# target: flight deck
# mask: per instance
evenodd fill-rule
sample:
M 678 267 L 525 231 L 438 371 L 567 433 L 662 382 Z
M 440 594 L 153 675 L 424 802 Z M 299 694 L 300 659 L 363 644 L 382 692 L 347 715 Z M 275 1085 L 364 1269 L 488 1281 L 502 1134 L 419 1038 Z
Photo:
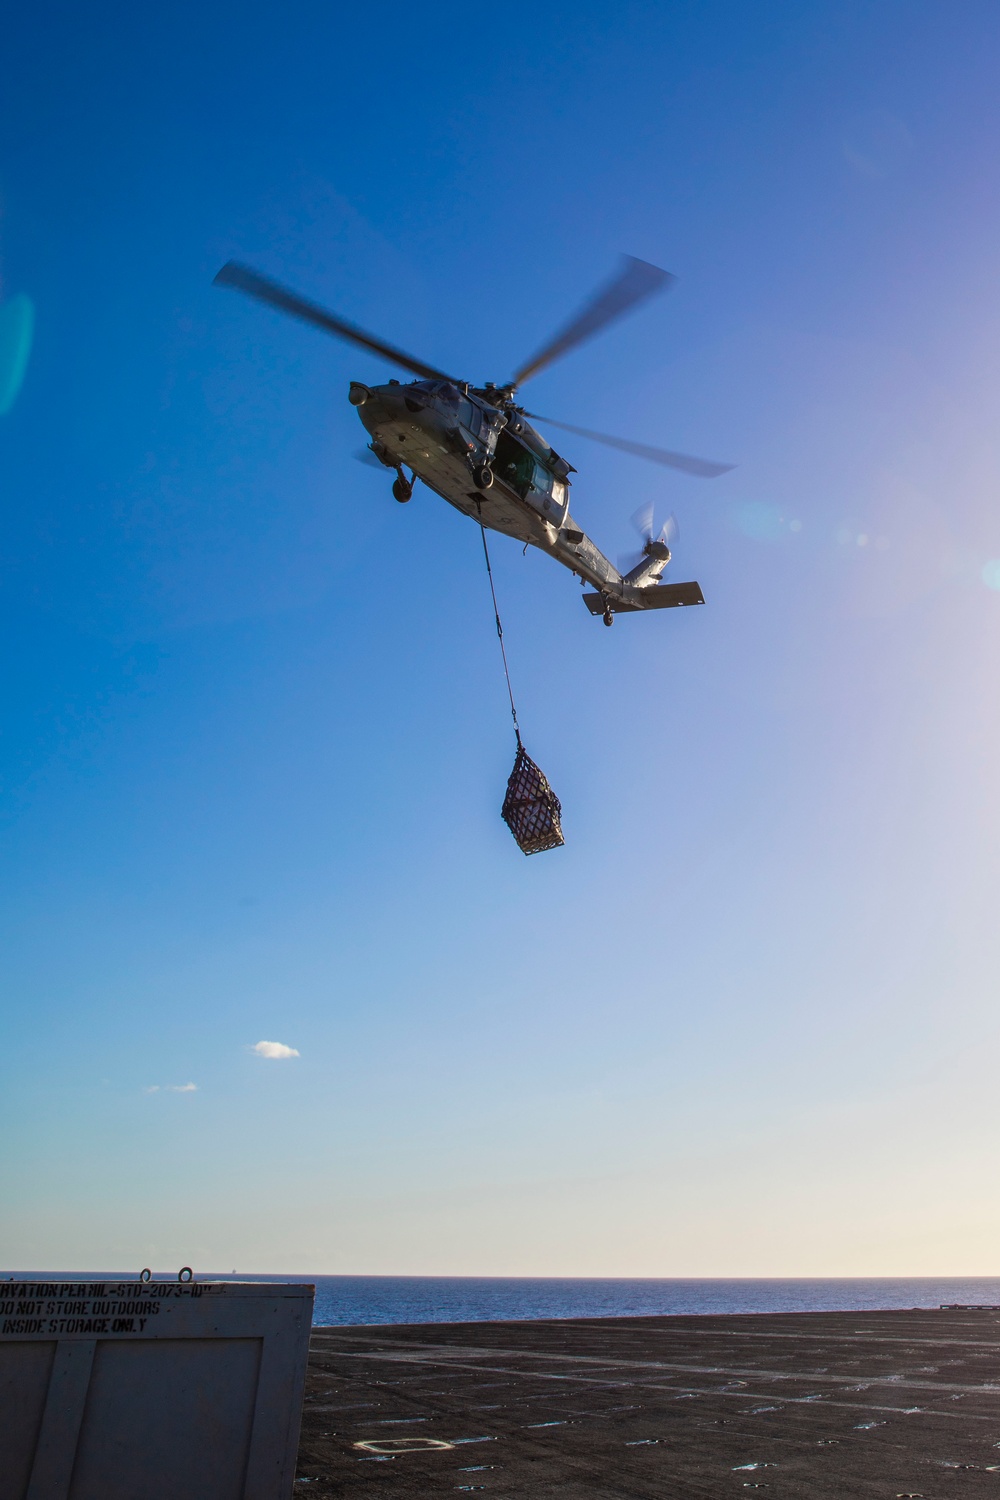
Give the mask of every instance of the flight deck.
M 846 1496 L 962 1500 L 1000 1496 L 1000 1308 L 772 1315 L 692 1316 L 313 1329 L 295 1493 L 356 1498 L 450 1497 L 461 1493 L 574 1500 L 665 1500 L 677 1496 L 773 1500 Z

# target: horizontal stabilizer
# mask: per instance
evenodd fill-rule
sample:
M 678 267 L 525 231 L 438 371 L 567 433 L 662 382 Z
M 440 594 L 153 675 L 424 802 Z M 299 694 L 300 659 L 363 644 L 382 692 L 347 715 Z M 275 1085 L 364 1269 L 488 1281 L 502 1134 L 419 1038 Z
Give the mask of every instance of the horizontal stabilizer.
M 583 595 L 584 602 L 592 615 L 602 615 L 608 607 L 613 613 L 634 612 L 651 609 L 669 608 L 704 604 L 704 597 L 700 586 L 696 581 L 652 586 L 645 588 L 629 588 L 626 595 L 589 593 Z

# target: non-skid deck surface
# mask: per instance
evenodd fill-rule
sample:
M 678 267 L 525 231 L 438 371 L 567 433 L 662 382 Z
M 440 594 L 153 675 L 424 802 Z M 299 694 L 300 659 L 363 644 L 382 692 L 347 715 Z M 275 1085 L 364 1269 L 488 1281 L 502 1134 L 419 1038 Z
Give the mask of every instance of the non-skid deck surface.
M 726 1500 L 844 1497 L 922 1496 L 929 1500 L 1000 1500 L 1000 1312 L 978 1310 L 613 1319 L 314 1329 L 295 1495 L 425 1499 L 480 1491 L 483 1496 L 658 1500 L 690 1496 Z M 405 1441 L 411 1450 L 391 1456 L 378 1451 Z

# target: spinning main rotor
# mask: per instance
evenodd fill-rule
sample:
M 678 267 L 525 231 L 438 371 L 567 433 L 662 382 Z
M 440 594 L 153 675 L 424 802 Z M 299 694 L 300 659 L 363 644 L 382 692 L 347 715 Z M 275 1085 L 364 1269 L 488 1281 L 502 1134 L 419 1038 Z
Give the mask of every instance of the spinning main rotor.
M 517 410 L 529 418 L 664 466 L 701 478 L 717 477 L 735 467 L 578 427 L 515 407 L 513 396 L 522 384 L 654 294 L 669 289 L 677 279 L 669 273 L 637 258 L 625 256 L 620 271 L 560 330 L 502 386 L 486 386 L 491 400 L 499 407 Z M 231 287 L 318 328 L 376 354 L 422 379 L 446 381 L 458 386 L 468 384 L 412 356 L 254 270 L 231 260 L 216 275 L 214 284 Z

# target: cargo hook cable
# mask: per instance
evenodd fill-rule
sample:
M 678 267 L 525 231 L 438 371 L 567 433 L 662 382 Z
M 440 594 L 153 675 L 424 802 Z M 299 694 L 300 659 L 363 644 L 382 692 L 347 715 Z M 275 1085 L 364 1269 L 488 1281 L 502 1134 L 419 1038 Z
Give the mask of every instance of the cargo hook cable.
M 486 564 L 494 610 L 496 628 L 499 641 L 517 745 L 519 749 L 523 749 L 519 728 L 503 636 L 503 630 L 498 608 L 485 530 L 481 515 L 481 502 L 477 501 L 477 507 Z

